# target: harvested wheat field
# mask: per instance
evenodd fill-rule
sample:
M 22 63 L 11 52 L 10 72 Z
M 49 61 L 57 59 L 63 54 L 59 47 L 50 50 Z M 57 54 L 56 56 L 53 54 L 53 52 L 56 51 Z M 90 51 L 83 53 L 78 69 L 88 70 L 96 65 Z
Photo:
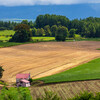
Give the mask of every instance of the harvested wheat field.
M 37 100 L 35 99 L 41 97 L 44 95 L 44 90 L 51 91 L 57 94 L 61 99 L 62 100 L 66 100 L 70 98 L 72 98 L 77 95 L 79 95 L 82 91 L 84 93 L 86 91 L 94 93 L 99 92 L 100 92 L 100 80 L 93 80 L 91 81 L 84 81 L 74 82 L 60 83 L 48 85 L 42 86 L 30 87 L 32 98 L 33 96 L 33 100 Z
M 39 43 L 27 44 L 16 46 L 11 47 L 3 48 L 0 49 L 0 63 L 3 67 L 5 71 L 2 79 L 7 81 L 10 82 L 15 82 L 16 76 L 16 74 L 21 73 L 30 73 L 32 78 L 38 78 L 54 74 L 65 70 L 76 66 L 83 63 L 87 62 L 95 58 L 100 57 L 100 51 L 95 49 L 100 48 L 100 42 L 98 42 L 80 41 L 77 42 L 43 42 Z

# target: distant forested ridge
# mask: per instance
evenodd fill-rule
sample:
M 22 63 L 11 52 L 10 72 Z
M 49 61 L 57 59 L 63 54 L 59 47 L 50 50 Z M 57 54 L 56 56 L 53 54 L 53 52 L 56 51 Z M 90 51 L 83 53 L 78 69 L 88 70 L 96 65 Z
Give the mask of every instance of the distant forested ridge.
M 30 21 L 29 23 L 27 20 L 24 20 L 20 23 L 24 24 L 25 24 L 29 25 L 32 31 L 32 35 L 35 36 L 53 36 L 53 37 L 55 36 L 57 31 L 59 27 L 63 26 L 63 28 L 67 28 L 65 30 L 69 29 L 68 30 L 67 34 L 66 36 L 71 38 L 72 37 L 76 36 L 73 34 L 77 34 L 81 35 L 81 37 L 91 38 L 95 38 L 100 37 L 100 18 L 93 17 L 89 17 L 84 19 L 79 19 L 69 20 L 67 17 L 59 15 L 55 15 L 45 14 L 46 15 L 41 15 L 37 16 L 36 20 L 35 21 L 35 22 Z M 18 23 L 19 25 L 19 23 L 11 22 L 6 22 L 0 21 L 0 30 L 7 30 L 5 29 L 9 30 L 10 28 L 10 30 L 14 28 Z M 59 35 L 62 34 L 61 32 Z

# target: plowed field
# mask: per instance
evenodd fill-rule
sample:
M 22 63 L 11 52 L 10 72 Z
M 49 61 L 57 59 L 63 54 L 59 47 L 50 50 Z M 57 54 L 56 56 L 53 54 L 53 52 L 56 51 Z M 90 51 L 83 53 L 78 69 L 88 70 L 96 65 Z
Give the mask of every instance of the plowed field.
M 83 63 L 87 62 L 95 58 L 100 57 L 100 51 L 95 49 L 100 48 L 100 42 L 98 42 L 80 41 L 77 42 L 43 42 L 39 43 L 27 44 L 16 46 L 4 48 L 0 48 L 0 63 L 3 67 L 5 71 L 2 79 L 7 81 L 10 82 L 14 82 L 16 78 L 16 74 L 21 73 L 31 73 L 31 77 L 34 78 L 38 78 L 54 74 L 65 70 L 76 66 Z

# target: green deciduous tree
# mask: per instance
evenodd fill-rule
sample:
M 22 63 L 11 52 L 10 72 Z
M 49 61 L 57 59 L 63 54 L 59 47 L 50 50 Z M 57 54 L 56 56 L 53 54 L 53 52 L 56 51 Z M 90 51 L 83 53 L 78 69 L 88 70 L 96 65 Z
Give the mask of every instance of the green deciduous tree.
M 57 25 L 53 25 L 51 28 L 52 36 L 55 36 L 57 29 Z
M 44 28 L 45 32 L 45 36 L 51 36 L 51 32 L 49 24 L 48 26 L 47 24 Z
M 41 31 L 42 36 L 46 35 L 45 34 L 45 30 L 42 28 L 40 29 Z
M 36 36 L 43 36 L 45 33 L 44 29 L 42 27 L 41 29 L 37 29 Z
M 20 23 L 23 24 L 29 25 L 28 24 L 28 20 L 24 20 Z
M 77 29 L 70 29 L 69 34 L 69 38 L 75 38 L 76 30 Z
M 18 25 L 14 28 L 15 32 L 15 33 L 11 39 L 8 41 L 13 42 L 26 42 L 31 41 L 31 38 L 32 34 L 30 30 L 30 27 L 28 25 L 24 24 L 20 24 Z
M 69 20 L 69 19 L 64 16 L 58 15 L 52 15 L 46 14 L 44 15 L 39 15 L 36 19 L 35 24 L 36 22 L 36 28 L 44 28 L 44 26 L 49 25 L 50 27 L 54 25 L 60 26 L 59 25 L 68 27 L 70 21 Z
M 37 30 L 38 29 L 34 28 L 32 30 L 32 36 L 36 36 Z
M 3 70 L 2 66 L 0 66 L 0 78 L 2 78 L 4 69 Z
M 4 21 L 0 21 L 0 29 L 3 30 L 11 30 L 19 23 L 13 22 L 9 22 L 11 21 L 6 22 Z
M 90 24 L 88 28 L 89 28 L 89 37 L 95 37 L 96 30 L 94 25 L 92 24 Z
M 98 23 L 96 26 L 96 30 L 95 37 L 100 37 L 100 25 Z
M 65 41 L 68 34 L 68 28 L 67 28 L 63 26 L 59 26 L 56 32 L 55 39 L 55 40 L 60 41 Z

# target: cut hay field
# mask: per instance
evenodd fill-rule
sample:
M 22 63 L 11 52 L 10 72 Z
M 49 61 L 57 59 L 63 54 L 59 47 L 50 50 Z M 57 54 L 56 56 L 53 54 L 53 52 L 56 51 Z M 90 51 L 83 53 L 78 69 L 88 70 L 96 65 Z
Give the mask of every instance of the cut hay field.
M 30 73 L 33 79 L 42 77 L 54 74 L 71 68 L 81 64 L 89 61 L 95 58 L 96 58 L 100 57 L 100 51 L 95 49 L 100 48 L 100 42 L 84 41 L 78 41 L 76 42 L 43 42 L 39 43 L 27 44 L 11 47 L 5 48 L 0 48 L 0 63 L 3 67 L 5 71 L 2 79 L 9 82 L 15 82 L 16 76 L 16 74 L 21 73 Z
M 75 82 L 61 83 L 48 85 L 42 86 L 32 86 L 30 87 L 31 95 L 33 96 L 33 100 L 36 100 L 36 98 L 41 97 L 44 95 L 44 90 L 51 91 L 57 94 L 61 99 L 59 100 L 69 100 L 67 99 L 72 98 L 77 95 L 81 93 L 82 92 L 86 91 L 94 93 L 99 92 L 100 92 L 100 80 L 93 80 L 91 81 L 85 81 Z M 77 99 L 80 100 L 84 100 L 82 99 Z

